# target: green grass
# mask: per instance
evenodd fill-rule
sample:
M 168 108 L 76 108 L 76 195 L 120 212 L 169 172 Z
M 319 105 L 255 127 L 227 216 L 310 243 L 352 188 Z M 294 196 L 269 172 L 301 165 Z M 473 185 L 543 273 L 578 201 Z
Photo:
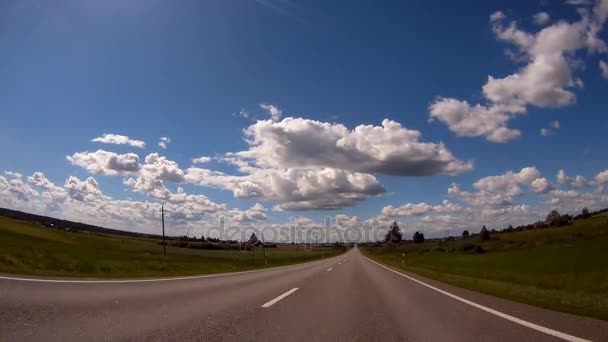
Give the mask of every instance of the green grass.
M 265 266 L 262 248 L 258 248 L 253 256 L 251 251 L 225 250 L 201 250 L 167 246 L 167 257 L 163 256 L 162 246 L 158 244 L 158 240 L 94 234 L 87 232 L 70 232 L 48 228 L 31 223 L 0 217 L 0 273 L 61 277 L 122 278 L 157 277 L 215 273 L 240 271 L 298 263 L 329 257 L 343 253 L 346 249 L 334 248 L 316 248 L 311 251 L 303 251 L 302 246 L 280 246 L 276 248 L 266 248 L 269 264 Z
M 455 241 L 427 242 L 420 244 L 409 244 L 392 247 L 369 247 L 362 250 L 366 255 L 391 266 L 401 268 L 401 254 L 405 249 L 408 253 L 405 270 L 454 285 L 497 296 L 550 309 L 608 320 L 608 216 L 597 216 L 582 220 L 578 220 L 571 226 L 492 235 L 492 240 L 481 242 L 475 238 Z M 487 252 L 483 254 L 469 254 L 458 252 L 467 243 L 479 244 Z

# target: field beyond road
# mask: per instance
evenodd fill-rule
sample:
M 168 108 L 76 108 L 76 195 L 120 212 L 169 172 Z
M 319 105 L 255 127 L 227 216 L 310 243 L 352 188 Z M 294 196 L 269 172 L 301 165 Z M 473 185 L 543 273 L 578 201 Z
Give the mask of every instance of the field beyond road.
M 391 266 L 457 286 L 541 307 L 608 320 L 608 216 L 602 215 L 576 221 L 569 226 L 490 235 L 492 239 L 482 242 L 476 237 L 452 241 L 427 241 L 419 244 L 409 243 L 397 246 L 369 247 L 361 249 L 367 256 Z M 463 252 L 470 249 L 471 244 L 480 246 L 486 253 L 474 254 Z M 407 250 L 406 262 L 403 267 L 401 254 Z
M 76 231 L 67 231 L 44 227 L 33 223 L 0 217 L 0 273 L 60 277 L 125 278 L 158 277 L 232 272 L 300 263 L 333 256 L 346 252 L 346 248 L 313 247 L 312 251 L 304 251 L 303 246 L 287 245 L 280 245 L 276 248 L 266 248 L 269 265 L 265 265 L 262 248 L 256 248 L 255 252 L 234 250 L 205 250 L 167 246 L 167 256 L 163 257 L 163 251 L 159 240 L 100 234 Z

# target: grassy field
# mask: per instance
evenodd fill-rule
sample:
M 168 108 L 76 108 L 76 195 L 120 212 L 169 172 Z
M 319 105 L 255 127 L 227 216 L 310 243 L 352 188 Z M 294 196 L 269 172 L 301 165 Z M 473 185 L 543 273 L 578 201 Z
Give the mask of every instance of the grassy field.
M 70 232 L 47 228 L 30 223 L 0 217 L 0 273 L 8 273 L 43 276 L 66 277 L 115 278 L 129 278 L 171 276 L 240 271 L 298 263 L 329 257 L 343 253 L 346 249 L 336 248 L 316 248 L 311 251 L 303 251 L 303 247 L 287 246 L 266 249 L 269 264 L 265 266 L 262 248 L 256 249 L 254 257 L 251 251 L 223 250 L 202 250 L 167 246 L 167 257 L 163 257 L 162 246 L 155 240 L 94 234 L 87 232 Z
M 362 250 L 366 255 L 391 266 L 401 268 L 401 254 L 405 249 L 408 253 L 404 269 L 427 277 L 454 285 L 513 300 L 551 309 L 608 320 L 608 216 L 603 215 L 580 220 L 569 226 L 492 235 L 490 240 L 481 242 L 476 238 L 452 241 L 438 241 L 389 247 L 369 247 Z M 464 252 L 465 244 L 478 244 L 487 252 L 481 254 L 471 254 Z

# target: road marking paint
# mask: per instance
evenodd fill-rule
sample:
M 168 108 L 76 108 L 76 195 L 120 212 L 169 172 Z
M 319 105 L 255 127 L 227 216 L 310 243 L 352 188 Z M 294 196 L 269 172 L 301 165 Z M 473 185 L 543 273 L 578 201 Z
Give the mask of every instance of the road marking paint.
M 153 282 L 184 280 L 208 278 L 237 275 L 278 270 L 286 268 L 310 265 L 313 263 L 321 263 L 327 260 L 317 260 L 309 262 L 298 264 L 273 267 L 270 268 L 244 271 L 222 273 L 179 277 L 142 279 L 127 279 L 121 280 L 117 279 L 99 280 L 88 280 L 54 279 L 31 278 L 0 276 L 0 280 L 22 281 L 50 283 L 130 283 Z
M 416 279 L 395 270 L 370 259 L 365 256 L 363 257 L 369 261 L 388 270 L 401 276 L 433 290 L 452 298 L 469 305 L 497 316 L 515 323 L 564 340 L 574 342 L 591 342 L 591 341 L 548 328 L 518 318 L 501 312 L 463 298 L 450 293 Z
M 98 283 L 131 283 L 154 282 L 167 281 L 186 280 L 208 278 L 237 275 L 260 272 L 264 272 L 308 265 L 315 263 L 321 263 L 327 261 L 327 259 L 322 259 L 299 264 L 280 266 L 263 269 L 223 273 L 200 275 L 177 277 L 162 278 L 140 279 L 127 279 L 121 280 L 117 279 L 99 280 L 55 279 L 31 278 L 3 276 L 0 276 L 0 280 L 22 281 L 50 283 L 89 283 L 93 284 Z
M 334 268 L 330 268 L 326 270 L 328 272 L 332 270 Z
M 262 308 L 266 308 L 271 306 L 288 296 L 298 290 L 300 288 L 294 288 L 284 293 L 272 300 L 266 303 L 261 306 Z

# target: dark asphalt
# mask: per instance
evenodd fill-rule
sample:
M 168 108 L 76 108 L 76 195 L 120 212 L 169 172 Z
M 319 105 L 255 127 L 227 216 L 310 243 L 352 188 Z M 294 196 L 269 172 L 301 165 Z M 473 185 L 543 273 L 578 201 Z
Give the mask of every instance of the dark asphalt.
M 367 260 L 356 248 L 348 253 L 335 258 L 276 269 L 218 276 L 165 281 L 101 283 L 76 283 L 40 282 L 0 279 L 0 341 L 280 341 L 547 341 L 559 339 L 546 333 L 518 324 L 445 295 L 399 275 Z M 597 341 L 608 341 L 608 322 L 559 313 L 508 301 L 453 287 L 416 276 L 410 275 L 430 285 L 480 305 L 537 325 L 580 338 Z M 295 288 L 295 292 L 266 308 L 260 306 Z

